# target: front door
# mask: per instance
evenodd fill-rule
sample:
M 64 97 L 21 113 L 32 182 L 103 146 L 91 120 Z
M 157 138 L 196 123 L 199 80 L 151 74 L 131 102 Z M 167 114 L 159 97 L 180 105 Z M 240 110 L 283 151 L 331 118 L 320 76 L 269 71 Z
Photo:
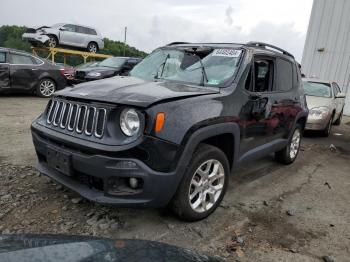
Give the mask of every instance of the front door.
M 77 36 L 76 30 L 76 26 L 71 24 L 66 24 L 60 29 L 59 38 L 59 43 L 61 44 L 68 45 L 72 45 L 76 46 Z
M 0 51 L 0 91 L 3 89 L 9 88 L 10 86 L 9 69 L 9 65 L 7 61 L 7 54 L 9 53 L 2 51 Z
M 274 58 L 267 57 L 255 57 L 247 78 L 245 91 L 246 99 L 240 113 L 240 118 L 242 122 L 242 143 L 240 149 L 241 155 L 257 147 L 265 144 L 269 141 L 271 136 L 273 135 L 272 128 L 275 124 L 275 120 L 271 114 L 274 102 L 270 92 L 273 88 L 274 80 L 275 63 Z

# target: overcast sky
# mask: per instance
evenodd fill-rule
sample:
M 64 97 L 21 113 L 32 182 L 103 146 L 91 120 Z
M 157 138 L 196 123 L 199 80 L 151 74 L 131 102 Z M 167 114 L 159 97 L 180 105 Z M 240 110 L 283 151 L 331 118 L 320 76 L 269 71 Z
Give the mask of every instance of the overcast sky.
M 268 42 L 279 46 L 293 53 L 300 62 L 313 0 L 129 0 L 125 1 L 113 0 L 37 0 L 33 1 L 21 0 L 1 0 L 1 8 L 0 25 L 23 25 L 34 27 L 62 22 L 84 24 L 96 27 L 104 36 L 114 40 L 123 40 L 124 26 L 128 27 L 127 43 L 139 49 L 149 52 L 159 46 L 175 41 L 204 42 L 246 42 L 252 40 Z

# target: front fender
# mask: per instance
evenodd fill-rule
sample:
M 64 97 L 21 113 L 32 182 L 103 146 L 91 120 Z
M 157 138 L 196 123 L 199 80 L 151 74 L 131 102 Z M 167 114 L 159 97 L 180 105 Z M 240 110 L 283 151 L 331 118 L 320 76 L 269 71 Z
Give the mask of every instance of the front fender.
M 183 150 L 179 159 L 177 170 L 181 170 L 185 171 L 185 169 L 188 165 L 196 149 L 201 142 L 209 138 L 220 135 L 227 134 L 232 134 L 234 138 L 234 144 L 232 145 L 234 154 L 233 155 L 233 159 L 228 161 L 232 161 L 232 166 L 235 166 L 238 160 L 239 149 L 240 129 L 238 124 L 234 122 L 227 122 L 214 124 L 208 126 L 202 127 L 186 135 L 182 143 L 181 144 L 184 149 Z M 185 172 L 181 172 L 182 174 Z

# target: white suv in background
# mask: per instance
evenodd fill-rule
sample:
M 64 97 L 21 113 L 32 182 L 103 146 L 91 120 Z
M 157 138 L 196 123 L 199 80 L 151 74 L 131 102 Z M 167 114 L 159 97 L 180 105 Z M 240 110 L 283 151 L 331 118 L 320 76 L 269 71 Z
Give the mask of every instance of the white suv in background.
M 102 37 L 100 33 L 95 29 L 91 27 L 81 25 L 61 23 L 59 23 L 52 26 L 43 26 L 37 29 L 29 28 L 27 30 L 22 36 L 23 39 L 28 41 L 34 45 L 43 44 L 53 48 L 59 45 L 82 48 L 86 49 L 90 52 L 96 53 L 99 50 L 104 48 L 104 42 Z

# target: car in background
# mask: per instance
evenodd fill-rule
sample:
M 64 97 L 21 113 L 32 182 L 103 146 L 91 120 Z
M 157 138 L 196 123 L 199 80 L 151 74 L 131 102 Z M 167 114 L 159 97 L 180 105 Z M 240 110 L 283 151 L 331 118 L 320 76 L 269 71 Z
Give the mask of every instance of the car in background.
M 142 60 L 141 58 L 127 57 L 111 57 L 107 58 L 95 66 L 81 69 L 77 69 L 75 72 L 75 79 L 80 82 L 96 80 L 112 77 L 118 75 L 127 75 L 133 68 L 136 65 Z
M 310 78 L 303 78 L 303 85 L 309 110 L 309 113 L 306 125 L 306 130 L 317 130 L 322 131 L 324 136 L 329 136 L 331 129 L 332 125 L 340 125 L 343 113 L 343 109 L 345 104 L 345 94 L 341 92 L 341 91 L 337 83 L 332 81 L 322 80 Z
M 75 67 L 76 71 L 78 69 L 82 69 L 90 67 L 94 67 L 98 65 L 100 62 L 98 61 L 93 61 L 91 62 L 83 63 L 76 66 Z
M 0 93 L 21 92 L 34 93 L 39 96 L 44 97 L 51 97 L 55 91 L 65 88 L 66 84 L 66 80 L 64 76 L 64 71 L 47 60 L 32 55 L 26 52 L 0 47 Z
M 63 74 L 65 77 L 68 85 L 70 85 L 74 84 L 75 74 L 75 68 L 72 66 L 62 63 L 54 63 L 59 67 L 60 67 L 61 72 L 63 72 Z
M 36 29 L 28 28 L 26 32 L 22 35 L 22 39 L 28 41 L 34 45 L 42 44 L 52 48 L 54 48 L 60 45 L 65 46 L 75 47 L 87 49 L 88 52 L 96 53 L 99 49 L 100 50 L 104 48 L 104 42 L 103 38 L 99 32 L 94 28 L 82 25 L 71 24 L 65 23 L 60 23 L 49 26 L 43 26 Z

